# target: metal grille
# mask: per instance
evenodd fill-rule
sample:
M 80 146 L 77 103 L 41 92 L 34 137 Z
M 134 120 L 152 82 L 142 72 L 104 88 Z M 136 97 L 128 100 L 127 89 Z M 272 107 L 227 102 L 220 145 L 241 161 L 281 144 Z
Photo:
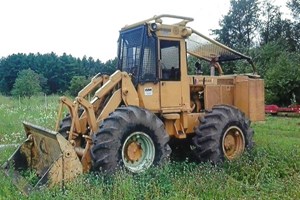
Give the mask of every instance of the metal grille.
M 140 81 L 145 82 L 149 81 L 153 81 L 157 79 L 157 67 L 156 59 L 157 61 L 156 48 L 156 39 L 155 35 L 149 35 L 151 36 L 145 35 L 145 39 L 143 55 L 142 64 L 140 75 Z
M 193 29 L 193 33 L 187 40 L 187 49 L 188 53 L 207 60 L 211 60 L 213 58 L 218 58 L 218 61 L 228 61 L 242 59 L 250 59 L 250 58 L 226 46 L 222 45 L 222 44 L 203 35 L 194 30 Z
M 128 31 L 121 33 L 120 38 L 120 56 L 119 54 L 120 61 L 119 66 L 122 70 L 133 74 L 133 75 L 137 75 L 139 66 L 140 66 L 141 51 L 143 39 L 143 35 L 144 29 L 143 27 L 138 27 L 138 28 Z
M 142 82 L 153 81 L 157 79 L 157 67 L 156 42 L 157 40 L 154 34 L 150 35 L 147 30 L 147 27 L 143 25 L 136 28 L 121 32 L 119 41 L 120 45 L 119 56 L 119 69 L 120 69 L 129 73 L 132 74 L 134 84 L 137 84 L 137 82 Z

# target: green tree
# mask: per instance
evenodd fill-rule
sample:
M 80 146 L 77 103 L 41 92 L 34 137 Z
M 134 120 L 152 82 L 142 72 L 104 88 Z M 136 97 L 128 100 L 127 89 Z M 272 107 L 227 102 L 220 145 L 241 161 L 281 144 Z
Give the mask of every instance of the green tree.
M 259 5 L 258 0 L 231 0 L 230 2 L 231 6 L 229 11 L 219 23 L 222 28 L 213 30 L 213 32 L 217 37 L 217 39 L 228 46 L 241 50 L 246 49 L 250 49 L 254 44 L 254 40 L 259 22 Z
M 293 15 L 295 19 L 300 21 L 300 0 L 290 0 L 287 4 L 287 5 L 290 9 L 291 10 Z
M 5 94 L 6 95 L 10 94 L 11 91 L 13 87 L 14 82 L 17 77 L 18 72 L 19 72 L 24 69 L 28 69 L 29 67 L 25 61 L 26 54 L 13 54 L 5 58 L 1 59 L 0 68 L 0 87 L 1 93 Z
M 294 18 L 294 23 L 293 21 L 292 27 L 293 35 L 292 35 L 295 42 L 295 51 L 300 51 L 300 0 L 290 0 L 287 4 L 288 8 L 290 9 Z
M 262 45 L 266 44 L 270 42 L 273 42 L 282 37 L 284 31 L 283 28 L 283 23 L 282 14 L 280 11 L 279 7 L 274 5 L 271 1 L 268 0 L 263 2 L 262 11 L 261 9 L 262 15 L 262 19 L 260 23 L 260 34 L 261 40 L 260 44 Z
M 101 71 L 102 73 L 111 74 L 116 71 L 117 67 L 117 64 L 118 60 L 116 57 L 115 59 L 111 59 L 106 62 L 104 67 Z
M 259 6 L 259 0 L 230 0 L 230 9 L 228 13 L 220 20 L 219 24 L 221 28 L 219 29 L 212 30 L 213 34 L 216 35 L 216 39 L 222 43 L 232 48 L 240 51 L 245 53 L 249 53 L 251 49 L 255 46 L 256 42 L 258 29 L 260 21 L 259 18 L 260 11 Z M 225 74 L 242 73 L 251 71 L 250 68 L 244 69 L 245 63 L 230 62 L 232 63 L 222 63 L 223 69 Z
M 68 89 L 69 94 L 73 96 L 77 96 L 78 92 L 84 88 L 89 82 L 89 78 L 88 80 L 85 76 L 74 76 L 71 80 L 69 90 Z
M 266 95 L 266 103 L 268 104 L 289 105 L 294 92 L 298 103 L 300 99 L 300 65 L 299 67 L 300 59 L 300 54 L 296 52 L 290 52 L 287 44 L 285 40 L 278 39 L 280 40 L 274 42 L 270 42 L 262 46 L 252 50 L 251 54 L 257 67 L 259 73 L 265 81 Z
M 296 53 L 282 52 L 273 64 L 273 67 L 266 72 L 265 81 L 266 85 L 266 101 L 269 103 L 275 103 L 281 105 L 287 105 L 291 104 L 291 99 L 294 93 L 298 101 L 300 96 L 299 90 L 300 92 L 300 69 L 299 65 L 300 61 L 300 55 Z
M 19 72 L 15 82 L 13 86 L 13 88 L 11 92 L 13 96 L 17 96 L 26 97 L 30 98 L 30 97 L 39 93 L 40 91 L 41 93 L 40 79 L 39 75 L 32 70 L 31 69 L 27 69 Z

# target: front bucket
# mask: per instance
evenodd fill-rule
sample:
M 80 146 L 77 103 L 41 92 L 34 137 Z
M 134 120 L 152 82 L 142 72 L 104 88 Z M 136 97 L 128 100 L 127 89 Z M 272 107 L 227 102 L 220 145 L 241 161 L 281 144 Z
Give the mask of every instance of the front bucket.
M 49 186 L 50 187 L 58 183 L 64 184 L 64 181 L 69 180 L 77 176 L 83 172 L 81 163 L 72 145 L 59 133 L 25 122 L 23 123 L 27 136 L 26 141 L 18 147 L 18 148 L 15 152 L 2 167 L 6 175 L 12 178 L 14 184 L 22 191 L 27 194 L 43 185 Z M 29 174 L 34 174 L 37 178 L 34 184 L 29 183 L 24 174 Z

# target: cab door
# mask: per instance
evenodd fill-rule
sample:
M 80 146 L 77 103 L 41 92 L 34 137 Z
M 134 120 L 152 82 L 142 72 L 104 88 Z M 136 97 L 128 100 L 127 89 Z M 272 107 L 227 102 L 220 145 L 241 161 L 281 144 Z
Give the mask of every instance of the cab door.
M 160 72 L 161 70 L 160 79 L 160 94 L 161 92 L 160 99 L 162 108 L 172 108 L 176 109 L 176 107 L 181 107 L 182 103 L 182 97 L 181 99 L 182 94 L 181 85 L 180 62 L 180 41 L 172 40 L 159 40 L 160 56 Z

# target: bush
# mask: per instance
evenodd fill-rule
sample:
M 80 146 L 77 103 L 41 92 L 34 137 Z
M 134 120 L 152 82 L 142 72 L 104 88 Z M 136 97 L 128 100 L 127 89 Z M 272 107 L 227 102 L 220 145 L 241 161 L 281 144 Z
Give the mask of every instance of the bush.
M 42 90 L 40 84 L 40 79 L 39 75 L 32 70 L 31 69 L 27 69 L 19 72 L 16 80 L 13 86 L 11 93 L 14 96 L 28 97 L 29 98 L 34 95 L 38 94 Z
M 74 76 L 71 80 L 70 84 L 69 91 L 68 91 L 70 95 L 75 96 L 77 96 L 78 92 L 84 88 L 89 82 L 89 78 L 88 80 L 85 76 Z

